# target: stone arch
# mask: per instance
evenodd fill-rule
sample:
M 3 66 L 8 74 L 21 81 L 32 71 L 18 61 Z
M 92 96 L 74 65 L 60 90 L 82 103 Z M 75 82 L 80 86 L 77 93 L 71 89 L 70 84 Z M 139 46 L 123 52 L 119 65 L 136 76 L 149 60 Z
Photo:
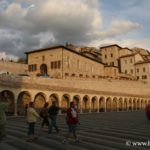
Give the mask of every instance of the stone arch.
M 144 107 L 145 109 L 147 105 L 146 101 L 147 103 L 147 99 L 145 99 L 144 102 Z
M 133 99 L 129 98 L 128 105 L 128 109 L 131 110 L 132 110 L 132 100 Z
M 71 99 L 69 94 L 64 94 L 62 97 L 61 102 L 61 106 L 60 106 L 63 114 L 64 113 L 65 113 L 67 109 L 68 107 L 69 109 L 70 99 Z
M 123 110 L 123 99 L 121 98 L 119 98 L 118 103 L 118 110 L 121 111 Z
M 124 104 L 123 108 L 126 112 L 128 108 L 128 99 L 126 98 L 124 98 Z
M 133 110 L 136 110 L 136 98 L 134 98 L 133 101 Z
M 9 102 L 10 105 L 7 107 L 6 112 L 8 115 L 14 115 L 15 109 L 15 100 L 14 93 L 12 91 L 8 90 L 4 90 L 2 91 L 1 92 L 1 101 L 5 102 Z
M 17 111 L 18 115 L 25 115 L 25 105 L 26 107 L 27 103 L 28 105 L 31 100 L 31 96 L 29 92 L 27 91 L 23 91 L 19 93 L 17 101 Z
M 91 103 L 91 111 L 93 112 L 97 112 L 97 105 L 98 99 L 95 95 L 93 98 L 92 96 Z
M 112 100 L 109 96 L 106 100 L 106 111 L 109 112 L 111 111 L 112 107 Z
M 113 111 L 117 111 L 117 97 L 114 97 L 112 103 L 112 109 Z
M 73 100 L 77 106 L 78 109 L 80 109 L 81 105 L 81 97 L 78 95 L 74 95 L 73 98 Z
M 40 73 L 43 74 L 47 74 L 47 65 L 45 64 L 41 64 L 40 69 Z
M 83 112 L 89 112 L 90 104 L 90 99 L 88 95 L 86 95 L 83 97 L 82 108 Z
M 148 100 L 145 100 L 145 108 L 148 104 Z
M 141 99 L 140 103 L 141 107 L 141 109 L 144 109 L 144 99 Z
M 53 101 L 55 101 L 57 106 L 61 105 L 59 103 L 59 95 L 55 93 L 51 94 L 49 97 L 49 102 L 48 100 L 49 106 L 50 107 L 51 106 Z
M 37 93 L 34 99 L 34 107 L 39 110 L 39 109 L 43 108 L 46 102 L 46 95 L 44 93 L 40 92 L 41 93 Z
M 137 99 L 137 103 L 136 101 L 137 106 L 137 110 L 141 109 L 140 108 L 140 99 Z
M 100 112 L 104 112 L 105 110 L 105 98 L 104 97 L 100 97 L 99 102 L 99 110 Z

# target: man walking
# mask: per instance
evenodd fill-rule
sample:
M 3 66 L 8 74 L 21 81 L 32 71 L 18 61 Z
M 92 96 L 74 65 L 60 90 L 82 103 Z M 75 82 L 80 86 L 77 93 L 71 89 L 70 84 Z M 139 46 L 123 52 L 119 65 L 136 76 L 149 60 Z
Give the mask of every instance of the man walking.
M 49 111 L 48 111 L 51 122 L 49 128 L 49 133 L 48 131 L 49 134 L 52 132 L 53 126 L 58 134 L 59 133 L 59 129 L 58 129 L 56 121 L 59 108 L 59 107 L 56 106 L 56 102 L 54 101 L 53 100 L 52 105 L 49 109 Z
M 75 143 L 79 143 L 80 142 L 78 138 L 77 137 L 76 131 L 77 127 L 77 124 L 79 124 L 79 118 L 77 110 L 76 111 L 74 102 L 71 102 L 70 105 L 70 109 L 69 107 L 67 111 L 66 122 L 68 126 L 69 131 L 66 135 L 64 140 L 63 141 L 64 144 L 67 143 L 67 139 L 71 136 L 72 133 L 75 140 Z

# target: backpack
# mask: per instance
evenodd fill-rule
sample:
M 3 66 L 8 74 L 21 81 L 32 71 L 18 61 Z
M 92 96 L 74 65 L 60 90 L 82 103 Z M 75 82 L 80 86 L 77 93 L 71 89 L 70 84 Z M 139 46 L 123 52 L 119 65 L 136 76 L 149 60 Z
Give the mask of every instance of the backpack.
M 48 113 L 46 108 L 44 108 L 42 109 L 41 110 L 39 114 L 41 118 L 42 116 L 42 118 L 48 116 Z
M 42 109 L 39 114 L 42 119 L 44 117 L 43 113 L 44 115 L 43 110 L 44 109 Z

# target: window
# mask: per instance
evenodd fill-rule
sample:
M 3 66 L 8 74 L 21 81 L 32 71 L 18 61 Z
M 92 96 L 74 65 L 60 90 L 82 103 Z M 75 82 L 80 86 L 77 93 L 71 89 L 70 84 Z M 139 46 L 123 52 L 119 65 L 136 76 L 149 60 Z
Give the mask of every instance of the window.
M 28 66 L 29 73 L 30 72 L 32 72 L 37 70 L 37 64 L 32 64 Z
M 127 70 L 125 70 L 125 74 L 127 74 Z
M 75 74 L 70 75 L 73 77 L 75 77 Z
M 136 69 L 137 73 L 139 72 L 139 68 Z
M 137 80 L 139 80 L 139 76 L 137 76 Z
M 105 55 L 105 58 L 107 58 L 107 55 Z
M 42 56 L 42 60 L 45 61 L 45 56 Z
M 58 66 L 57 64 L 59 70 L 61 67 L 61 61 L 58 61 Z
M 86 74 L 86 78 L 89 78 L 88 74 L 87 76 Z
M 143 68 L 143 72 L 147 71 L 146 70 L 144 66 Z
M 57 69 L 57 61 L 55 61 L 54 64 L 54 69 Z
M 69 74 L 67 73 L 65 73 L 65 76 L 69 76 Z
M 130 59 L 130 63 L 132 63 L 132 59 Z
M 133 69 L 131 69 L 131 73 L 133 74 Z
M 143 79 L 147 79 L 147 75 L 143 75 L 142 78 Z
M 111 57 L 112 59 L 113 55 L 111 52 Z
M 83 74 L 79 74 L 79 77 L 83 77 Z
M 114 66 L 114 62 L 112 62 L 112 66 Z
M 51 63 L 51 67 L 52 71 L 54 69 L 60 69 L 61 67 L 61 61 L 60 60 L 58 61 L 52 61 Z
M 91 76 L 94 78 L 95 78 L 95 75 Z

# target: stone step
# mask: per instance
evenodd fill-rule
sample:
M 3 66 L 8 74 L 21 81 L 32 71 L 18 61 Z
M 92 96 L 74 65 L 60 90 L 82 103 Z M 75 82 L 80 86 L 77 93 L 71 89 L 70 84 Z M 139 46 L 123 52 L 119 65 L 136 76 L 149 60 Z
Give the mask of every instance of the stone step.
M 1 142 L 0 145 L 0 150 L 21 150 L 17 148 L 8 143 L 7 144 L 8 140 L 5 141 Z
M 11 137 L 14 141 L 7 142 L 7 143 L 20 150 L 35 150 L 33 149 L 40 150 L 44 150 L 42 149 L 47 150 L 55 150 L 50 147 L 45 147 L 44 145 L 40 145 L 38 144 L 38 140 L 34 142 L 26 142 L 26 139 L 22 139 L 18 137 L 10 135 L 8 136 Z

